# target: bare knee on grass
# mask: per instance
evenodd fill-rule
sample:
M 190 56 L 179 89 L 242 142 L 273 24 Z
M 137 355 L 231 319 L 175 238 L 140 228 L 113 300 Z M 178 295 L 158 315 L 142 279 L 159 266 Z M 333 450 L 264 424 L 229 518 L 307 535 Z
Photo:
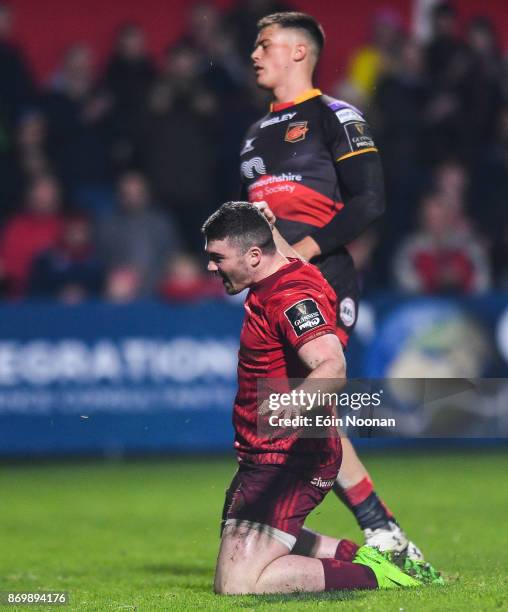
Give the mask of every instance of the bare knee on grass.
M 317 559 L 297 555 L 289 554 L 289 548 L 268 533 L 243 525 L 227 525 L 224 530 L 216 570 L 214 589 L 217 594 L 238 595 L 245 594 L 290 593 L 300 591 L 311 592 L 324 590 L 324 574 L 321 562 Z
M 241 594 L 256 593 L 256 584 L 264 569 L 274 560 L 282 556 L 287 555 L 289 551 L 287 547 L 265 533 L 258 530 L 241 525 L 227 525 L 224 530 L 216 568 L 214 587 L 215 592 L 219 594 Z

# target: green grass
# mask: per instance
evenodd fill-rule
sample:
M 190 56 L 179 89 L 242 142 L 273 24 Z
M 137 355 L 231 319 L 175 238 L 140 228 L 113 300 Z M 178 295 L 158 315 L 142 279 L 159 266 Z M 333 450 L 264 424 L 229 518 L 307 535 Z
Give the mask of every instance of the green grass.
M 438 568 L 443 570 L 449 581 L 446 587 L 430 587 L 409 591 L 333 593 L 321 595 L 218 597 L 210 590 L 218 545 L 218 523 L 224 492 L 234 470 L 233 459 L 169 460 L 128 463 L 95 463 L 1 466 L 0 484 L 0 591 L 60 590 L 70 592 L 72 610 L 304 610 L 326 609 L 388 611 L 508 610 L 508 484 L 508 454 L 500 452 L 486 453 L 473 450 L 456 454 L 435 453 L 367 454 L 365 459 L 378 488 L 408 532 Z M 331 494 L 309 519 L 309 525 L 331 535 L 361 539 L 352 517 Z M 36 610 L 44 607 L 12 607 L 8 609 Z

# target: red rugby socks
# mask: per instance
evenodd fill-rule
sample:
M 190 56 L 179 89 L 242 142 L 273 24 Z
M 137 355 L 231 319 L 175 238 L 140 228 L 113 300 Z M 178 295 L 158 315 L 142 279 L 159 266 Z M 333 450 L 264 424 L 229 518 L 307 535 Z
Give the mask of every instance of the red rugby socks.
M 335 559 L 327 558 L 320 560 L 323 565 L 326 591 L 335 590 L 370 589 L 376 589 L 378 585 L 374 572 L 368 567 L 363 565 Z
M 336 550 L 334 557 L 337 560 L 351 562 L 356 554 L 359 548 L 357 544 L 350 540 L 342 539 L 339 543 Z

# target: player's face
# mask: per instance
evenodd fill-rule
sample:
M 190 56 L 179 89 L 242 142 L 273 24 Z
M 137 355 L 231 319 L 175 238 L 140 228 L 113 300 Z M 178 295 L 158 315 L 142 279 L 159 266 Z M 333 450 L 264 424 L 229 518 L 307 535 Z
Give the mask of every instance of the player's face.
M 222 240 L 213 240 L 206 243 L 205 250 L 209 258 L 207 269 L 221 277 L 226 291 L 230 296 L 241 292 L 251 284 L 252 280 L 252 273 L 248 263 L 249 258 L 247 254 L 242 254 L 241 250 L 233 243 L 227 239 Z
M 265 28 L 258 34 L 251 57 L 256 75 L 256 79 L 258 86 L 266 89 L 272 90 L 283 83 L 288 78 L 292 65 L 293 57 L 295 50 L 295 33 L 293 29 L 283 28 L 277 25 L 272 25 Z

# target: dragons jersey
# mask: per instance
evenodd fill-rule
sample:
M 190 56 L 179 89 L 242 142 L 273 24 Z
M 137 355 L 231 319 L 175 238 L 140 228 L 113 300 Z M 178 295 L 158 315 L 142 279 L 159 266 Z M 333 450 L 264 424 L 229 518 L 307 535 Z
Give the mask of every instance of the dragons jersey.
M 296 353 L 305 343 L 322 335 L 336 333 L 335 296 L 333 290 L 315 267 L 300 260 L 293 259 L 276 272 L 252 286 L 245 302 L 245 317 L 241 332 L 238 368 L 238 391 L 234 402 L 233 422 L 235 430 L 235 449 L 239 459 L 254 463 L 317 466 L 326 466 L 338 460 L 340 443 L 336 437 L 312 438 L 301 438 L 295 435 L 277 439 L 259 437 L 257 431 L 257 384 L 259 379 L 274 378 L 305 378 L 309 372 Z
M 277 227 L 288 243 L 294 243 L 329 223 L 345 205 L 335 165 L 354 156 L 377 151 L 368 126 L 359 110 L 345 102 L 323 95 L 319 89 L 313 89 L 290 103 L 272 105 L 269 114 L 254 124 L 247 133 L 240 153 L 242 190 L 244 196 L 249 202 L 266 201 L 277 217 Z M 342 329 L 341 340 L 344 345 L 355 322 L 358 291 L 356 275 L 351 257 L 345 247 L 339 246 L 333 253 L 313 259 L 338 295 L 338 326 Z

